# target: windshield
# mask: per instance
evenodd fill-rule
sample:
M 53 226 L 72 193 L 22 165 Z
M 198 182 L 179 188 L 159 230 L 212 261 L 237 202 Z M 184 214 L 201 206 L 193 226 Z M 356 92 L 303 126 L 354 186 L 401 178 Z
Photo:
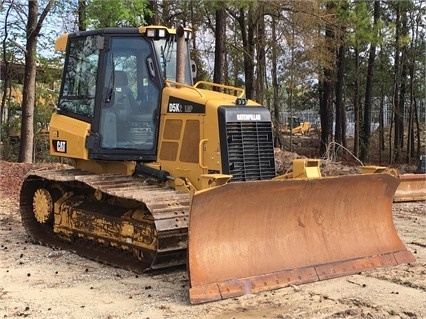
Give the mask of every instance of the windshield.
M 157 58 L 160 63 L 161 70 L 163 75 L 164 79 L 172 81 L 176 81 L 176 72 L 177 50 L 177 44 L 175 40 L 175 36 L 171 36 L 167 39 L 163 39 L 155 40 L 154 43 Z M 185 84 L 192 85 L 192 77 L 190 59 L 189 54 L 189 44 L 190 43 L 186 42 L 185 51 Z
M 89 119 L 93 117 L 95 93 L 96 91 L 96 78 L 98 66 L 99 54 L 99 49 L 97 45 L 97 40 L 96 36 L 87 36 L 89 37 L 73 39 L 70 44 L 64 71 L 63 87 L 58 106 L 61 111 L 71 113 L 84 118 Z

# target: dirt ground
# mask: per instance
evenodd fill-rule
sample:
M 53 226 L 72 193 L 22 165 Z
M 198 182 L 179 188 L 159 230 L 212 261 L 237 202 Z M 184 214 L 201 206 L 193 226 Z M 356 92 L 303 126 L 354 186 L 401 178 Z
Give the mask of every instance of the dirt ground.
M 227 318 L 231 319 L 254 318 L 278 318 L 282 319 L 327 318 L 426 318 L 426 202 L 393 204 L 393 215 L 397 230 L 402 240 L 416 258 L 416 262 L 391 268 L 381 269 L 331 280 L 284 288 L 273 291 L 194 306 L 188 303 L 188 278 L 184 267 L 167 271 L 142 275 L 100 264 L 80 257 L 69 251 L 53 250 L 47 247 L 31 244 L 21 224 L 18 205 L 19 185 L 25 172 L 31 167 L 27 164 L 14 164 L 0 161 L 0 318 L 26 317 L 31 318 L 91 318 L 102 319 L 125 318 L 160 319 L 165 318 Z

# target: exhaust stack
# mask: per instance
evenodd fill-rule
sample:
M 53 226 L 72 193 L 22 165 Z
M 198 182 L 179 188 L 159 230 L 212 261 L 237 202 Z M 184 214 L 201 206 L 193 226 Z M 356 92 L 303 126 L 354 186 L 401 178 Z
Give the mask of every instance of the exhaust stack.
M 183 27 L 182 26 L 178 26 L 176 30 L 177 42 L 177 51 L 176 72 L 176 82 L 181 83 L 185 83 L 185 39 L 184 34 L 185 32 Z

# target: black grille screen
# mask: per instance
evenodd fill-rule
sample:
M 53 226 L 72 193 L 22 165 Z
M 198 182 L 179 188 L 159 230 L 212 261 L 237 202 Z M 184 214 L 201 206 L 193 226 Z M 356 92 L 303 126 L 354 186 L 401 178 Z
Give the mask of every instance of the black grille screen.
M 271 123 L 263 121 L 255 122 L 228 122 L 225 124 L 226 128 L 226 146 L 227 160 L 223 164 L 228 166 L 228 172 L 225 172 L 227 167 L 224 167 L 224 172 L 233 175 L 232 181 L 245 181 L 270 179 L 275 176 L 275 168 L 273 142 Z M 226 155 L 222 153 L 223 158 Z

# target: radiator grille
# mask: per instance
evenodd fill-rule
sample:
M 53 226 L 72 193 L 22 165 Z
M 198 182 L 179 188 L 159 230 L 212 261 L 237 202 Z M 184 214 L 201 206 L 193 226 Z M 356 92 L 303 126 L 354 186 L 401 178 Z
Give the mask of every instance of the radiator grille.
M 244 181 L 272 179 L 275 175 L 275 168 L 272 131 L 270 122 L 261 121 L 263 122 L 226 122 L 226 131 L 227 154 L 229 169 L 229 174 L 233 175 L 232 181 Z

